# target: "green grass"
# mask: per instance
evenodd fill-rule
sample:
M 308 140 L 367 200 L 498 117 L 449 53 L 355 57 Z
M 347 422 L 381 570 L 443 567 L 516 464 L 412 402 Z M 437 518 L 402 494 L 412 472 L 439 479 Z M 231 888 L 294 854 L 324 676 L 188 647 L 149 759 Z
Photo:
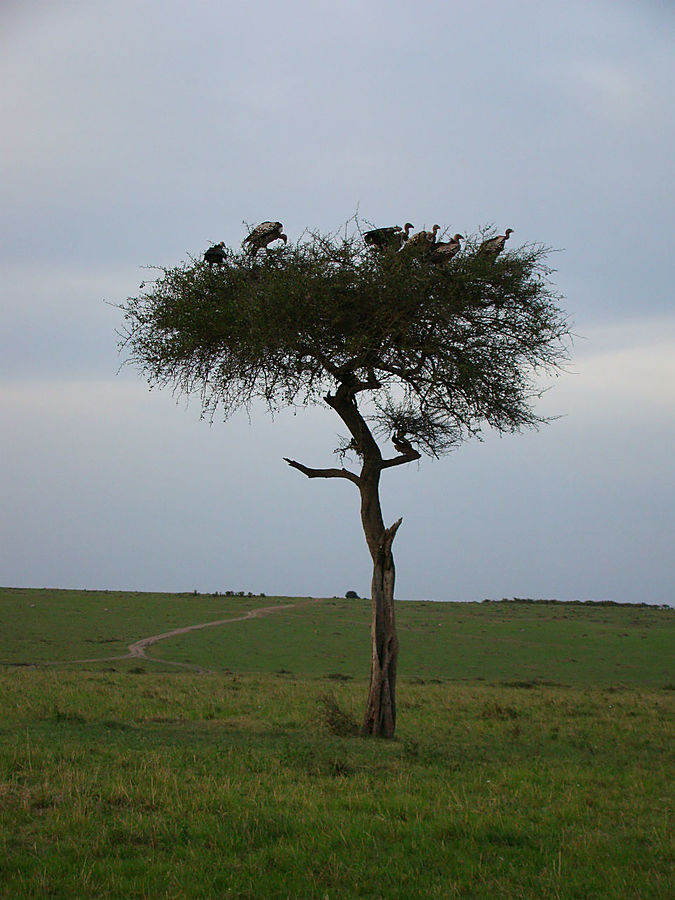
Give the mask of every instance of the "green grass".
M 0 588 L 0 664 L 101 659 L 125 653 L 128 645 L 140 638 L 183 626 L 237 616 L 261 606 L 301 604 L 271 616 L 193 632 L 155 644 L 148 652 L 154 659 L 188 663 L 210 669 L 245 673 L 284 671 L 306 676 L 337 674 L 355 678 L 368 676 L 369 657 L 370 603 L 365 600 L 326 599 L 312 605 L 307 598 L 230 598 L 210 595 L 38 590 Z M 675 682 L 672 660 L 675 653 L 675 611 L 649 607 L 625 607 L 519 603 L 461 604 L 406 602 L 396 606 L 401 647 L 400 668 L 401 677 L 495 682 L 540 681 L 571 685 L 587 684 L 657 687 Z
M 402 653 L 397 740 L 389 742 L 332 734 L 321 700 L 330 694 L 350 718 L 360 719 L 365 698 L 364 658 L 368 657 L 367 603 L 338 600 L 192 634 L 153 646 L 153 654 L 208 664 L 214 675 L 162 670 L 161 663 L 133 660 L 37 668 L 0 666 L 0 898 L 18 898 L 317 898 L 476 898 L 661 900 L 672 895 L 673 716 L 675 704 L 672 664 L 675 615 L 667 610 L 509 605 L 398 605 Z M 30 592 L 1 592 L 1 659 L 14 650 L 5 623 L 30 622 L 32 638 L 23 633 L 24 662 L 51 648 L 60 660 L 79 658 L 89 623 L 104 640 L 116 632 L 120 647 L 145 635 L 275 602 L 267 600 L 53 592 L 59 605 L 37 619 Z M 314 639 L 326 648 L 310 664 L 304 661 Z M 47 608 L 48 592 L 35 592 Z M 55 643 L 41 647 L 44 634 Z
M 674 679 L 675 611 L 650 608 L 523 604 L 451 604 L 407 601 L 396 606 L 401 649 L 400 676 L 476 681 L 553 681 L 565 684 L 615 684 L 658 687 Z M 173 638 L 152 647 L 153 657 L 242 672 L 287 671 L 308 676 L 340 673 L 353 677 L 366 677 L 369 665 L 370 601 L 327 600 L 309 607 L 298 607 L 255 622 L 237 622 L 222 629 L 204 630 Z
M 40 662 L 107 657 L 124 653 L 130 643 L 143 637 L 199 622 L 220 619 L 262 606 L 282 602 L 279 598 L 246 598 L 193 594 L 169 594 L 105 591 L 76 591 L 45 589 L 0 588 L 0 663 Z

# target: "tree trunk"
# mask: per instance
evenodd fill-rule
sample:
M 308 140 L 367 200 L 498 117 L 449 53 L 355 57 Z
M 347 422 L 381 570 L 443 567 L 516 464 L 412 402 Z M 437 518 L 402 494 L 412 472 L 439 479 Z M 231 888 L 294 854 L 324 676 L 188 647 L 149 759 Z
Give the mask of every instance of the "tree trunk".
M 370 685 L 362 729 L 364 734 L 388 738 L 394 738 L 396 719 L 396 680 L 398 651 L 399 647 L 395 623 L 394 598 L 395 570 L 392 549 L 392 543 L 402 520 L 400 519 L 389 528 L 372 529 L 373 519 L 382 523 L 377 486 L 375 484 L 373 493 L 363 498 L 362 511 L 364 529 L 373 560 L 371 641 L 372 647 Z
M 362 730 L 365 735 L 394 738 L 396 719 L 396 700 L 395 695 L 398 652 L 398 640 L 395 627 L 394 598 L 395 569 L 391 547 L 402 520 L 385 529 L 379 497 L 379 485 L 382 469 L 393 462 L 384 463 L 379 447 L 356 405 L 354 377 L 350 380 L 345 379 L 334 394 L 326 397 L 326 402 L 335 409 L 349 429 L 364 463 L 360 475 L 352 478 L 359 488 L 361 499 L 361 517 L 364 532 L 373 563 L 371 640 L 372 646 L 370 686 Z M 420 456 L 410 447 L 410 453 L 397 457 L 394 464 L 400 464 Z M 346 473 L 333 473 L 344 477 Z

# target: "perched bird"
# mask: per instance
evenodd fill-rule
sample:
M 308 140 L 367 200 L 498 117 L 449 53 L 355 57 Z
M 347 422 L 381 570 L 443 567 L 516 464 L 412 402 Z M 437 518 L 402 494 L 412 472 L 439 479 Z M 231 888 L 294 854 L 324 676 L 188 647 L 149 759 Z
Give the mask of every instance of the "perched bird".
M 514 230 L 508 227 L 504 235 L 499 235 L 483 242 L 478 249 L 478 254 L 491 255 L 495 257 L 504 250 L 504 246 L 510 235 Z
M 391 438 L 393 444 L 396 450 L 401 454 L 408 455 L 415 452 L 411 444 L 404 435 L 398 430 Z
M 455 234 L 451 240 L 446 242 L 439 242 L 435 243 L 431 252 L 430 257 L 432 261 L 438 263 L 448 262 L 461 250 L 460 240 L 465 240 L 461 234 Z
M 211 266 L 216 265 L 219 267 L 224 265 L 226 255 L 224 250 L 225 246 L 225 242 L 219 242 L 221 243 L 209 247 L 204 254 L 204 261 Z
M 402 250 L 416 254 L 424 255 L 432 249 L 435 244 L 437 231 L 440 230 L 440 226 L 435 224 L 432 231 L 421 231 L 415 234 L 403 245 Z
M 244 240 L 241 245 L 246 247 L 249 252 L 255 255 L 259 249 L 265 247 L 274 240 L 281 239 L 286 245 L 287 239 L 287 235 L 283 233 L 283 226 L 281 222 L 266 221 L 256 226 Z
M 383 227 L 370 230 L 363 234 L 364 242 L 371 247 L 378 250 L 399 249 L 408 240 L 409 232 L 413 225 L 407 222 L 402 230 L 400 226 Z

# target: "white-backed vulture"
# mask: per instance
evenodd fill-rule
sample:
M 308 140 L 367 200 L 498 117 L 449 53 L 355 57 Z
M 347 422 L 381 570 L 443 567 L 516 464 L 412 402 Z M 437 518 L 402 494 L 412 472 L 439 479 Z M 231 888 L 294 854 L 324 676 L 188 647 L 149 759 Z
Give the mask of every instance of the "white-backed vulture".
M 266 221 L 256 226 L 244 240 L 241 245 L 246 247 L 248 251 L 254 255 L 260 249 L 267 246 L 270 242 L 280 239 L 287 243 L 287 235 L 283 233 L 283 226 L 281 222 L 271 221 Z
M 504 250 L 504 246 L 510 235 L 514 230 L 511 228 L 507 228 L 505 234 L 497 236 L 483 242 L 480 246 L 478 252 L 480 254 L 496 256 Z

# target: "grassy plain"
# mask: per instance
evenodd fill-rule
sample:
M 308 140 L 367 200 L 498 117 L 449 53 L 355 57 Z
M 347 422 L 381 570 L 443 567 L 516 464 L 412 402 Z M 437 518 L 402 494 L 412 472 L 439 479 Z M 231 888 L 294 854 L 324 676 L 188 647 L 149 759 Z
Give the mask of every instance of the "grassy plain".
M 0 662 L 48 662 L 112 656 L 126 652 L 127 646 L 139 638 L 199 622 L 225 618 L 265 604 L 265 598 L 247 598 L 192 594 L 169 594 L 107 591 L 78 591 L 43 589 L 0 588 Z M 271 598 L 269 604 L 281 601 Z
M 443 678 L 465 681 L 540 681 L 571 685 L 633 685 L 657 687 L 675 679 L 672 652 L 675 647 L 675 612 L 651 608 L 528 604 L 451 604 L 407 601 L 396 608 L 401 646 L 400 676 L 415 678 Z M 221 630 L 206 630 L 172 638 L 152 648 L 153 657 L 242 672 L 273 672 L 281 669 L 305 676 L 339 674 L 355 677 L 367 677 L 369 664 L 370 602 L 328 599 L 317 604 L 292 608 L 261 620 L 251 629 L 251 622 L 241 621 Z
M 0 666 L 0 898 L 131 898 L 394 898 L 563 898 L 664 898 L 672 895 L 672 819 L 675 610 L 492 604 L 400 604 L 401 668 L 398 739 L 391 743 L 331 732 L 321 699 L 330 696 L 357 721 L 365 699 L 368 650 L 367 603 L 332 600 L 171 639 L 151 647 L 154 657 L 205 665 L 213 674 L 163 670 L 162 662 L 127 660 L 39 667 Z M 237 598 L 0 590 L 0 659 L 13 663 L 113 656 L 133 640 L 178 626 L 221 618 L 275 602 L 273 598 Z

